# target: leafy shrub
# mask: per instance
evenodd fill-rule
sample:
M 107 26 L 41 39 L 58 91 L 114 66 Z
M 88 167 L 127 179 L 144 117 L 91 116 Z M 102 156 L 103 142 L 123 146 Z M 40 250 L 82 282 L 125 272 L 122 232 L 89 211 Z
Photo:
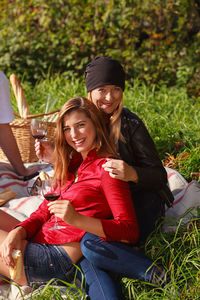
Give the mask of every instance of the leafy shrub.
M 8 74 L 14 72 L 32 82 L 45 78 L 47 74 L 67 72 L 69 78 L 82 76 L 84 68 L 90 59 L 98 55 L 108 55 L 121 61 L 128 75 L 128 79 L 137 78 L 149 84 L 156 83 L 164 83 L 169 86 L 177 83 L 181 86 L 187 86 L 189 94 L 197 98 L 200 94 L 199 86 L 200 62 L 200 6 L 198 1 L 192 0 L 170 0 L 166 1 L 156 0 L 141 1 L 117 0 L 101 0 L 97 1 L 91 0 L 82 1 L 74 0 L 34 0 L 15 0 L 11 1 L 1 0 L 0 17 L 0 68 Z

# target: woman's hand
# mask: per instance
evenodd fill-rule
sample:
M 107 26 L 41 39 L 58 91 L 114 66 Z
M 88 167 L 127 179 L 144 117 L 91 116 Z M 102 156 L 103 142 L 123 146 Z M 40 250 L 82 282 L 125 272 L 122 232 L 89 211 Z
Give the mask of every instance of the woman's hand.
M 70 225 L 72 225 L 80 229 L 105 238 L 106 237 L 103 229 L 102 224 L 100 219 L 83 215 L 78 213 L 74 208 L 70 201 L 66 200 L 57 200 L 53 202 L 50 202 L 47 204 L 49 208 L 50 213 L 55 214 L 55 216 L 60 218 L 66 223 Z
M 22 240 L 24 240 L 26 235 L 26 232 L 24 228 L 22 227 L 17 227 L 9 232 L 7 236 L 3 242 L 0 247 L 0 254 L 2 259 L 8 267 L 12 267 L 14 266 L 13 263 L 12 252 L 14 249 L 18 249 L 21 250 L 22 248 Z
M 79 216 L 79 214 L 74 208 L 70 201 L 66 200 L 57 200 L 53 202 L 50 202 L 47 204 L 49 208 L 49 210 L 51 214 L 55 214 L 55 216 L 60 218 L 65 222 L 68 224 L 76 226 L 75 225 Z
M 54 149 L 52 145 L 47 142 L 49 141 L 39 141 L 37 138 L 35 141 L 35 151 L 38 158 L 44 160 L 42 161 L 53 163 L 53 153 Z
M 30 166 L 32 167 L 25 168 L 25 172 L 23 174 L 24 177 L 34 174 L 40 170 L 40 166 Z
M 126 182 L 131 181 L 137 183 L 138 181 L 138 176 L 136 171 L 133 167 L 128 165 L 127 163 L 122 160 L 114 159 L 107 159 L 107 162 L 102 165 L 105 171 L 109 172 L 109 175 L 113 178 L 115 178 Z

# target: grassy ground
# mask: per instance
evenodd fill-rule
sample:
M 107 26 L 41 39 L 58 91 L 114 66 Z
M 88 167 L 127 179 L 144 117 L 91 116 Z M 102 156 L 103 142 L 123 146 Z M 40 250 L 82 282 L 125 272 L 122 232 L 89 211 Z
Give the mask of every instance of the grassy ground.
M 181 220 L 176 232 L 166 233 L 158 232 L 153 234 L 152 236 L 146 244 L 145 253 L 157 263 L 163 265 L 167 271 L 168 275 L 168 281 L 164 288 L 154 287 L 148 284 L 128 279 L 122 279 L 128 290 L 128 299 L 139 299 L 143 300 L 150 299 L 199 299 L 200 295 L 200 240 L 199 232 L 200 226 L 200 218 L 195 218 L 186 226 L 181 226 Z
M 135 80 L 134 84 L 127 84 L 124 96 L 124 105 L 141 117 L 148 129 L 155 143 L 161 158 L 165 164 L 171 164 L 175 169 L 179 170 L 182 175 L 190 181 L 190 172 L 199 172 L 200 166 L 200 138 L 199 134 L 200 122 L 200 101 L 188 97 L 184 87 L 176 87 L 168 88 L 164 86 L 157 90 L 155 86 L 148 88 Z M 86 90 L 82 81 L 65 79 L 64 75 L 60 76 L 57 75 L 53 78 L 47 79 L 40 82 L 33 88 L 27 83 L 22 83 L 25 93 L 30 108 L 31 114 L 41 113 L 58 109 L 70 98 L 76 96 L 87 96 Z M 17 111 L 16 101 L 12 93 L 12 102 L 16 113 Z
M 124 96 L 124 105 L 140 116 L 145 123 L 157 147 L 160 156 L 164 164 L 177 170 L 189 181 L 193 179 L 191 172 L 200 172 L 200 139 L 199 135 L 200 121 L 200 101 L 188 98 L 185 88 L 176 87 L 168 88 L 164 86 L 157 90 L 155 86 L 148 88 L 138 82 L 134 82 L 134 85 L 128 84 Z M 154 287 L 148 284 L 125 278 L 121 279 L 127 299 L 135 299 L 139 300 L 152 299 L 183 299 L 187 300 L 200 298 L 200 237 L 199 233 L 200 223 L 200 218 L 195 216 L 189 224 L 183 226 L 180 220 L 177 232 L 164 233 L 159 230 L 151 236 L 146 244 L 145 251 L 148 256 L 165 267 L 169 275 L 169 281 L 164 288 Z M 86 91 L 83 83 L 77 80 L 68 80 L 63 76 L 55 76 L 55 78 L 47 79 L 39 83 L 33 88 L 27 83 L 23 83 L 23 87 L 32 114 L 58 109 L 71 97 L 80 95 L 87 96 Z M 60 291 L 54 290 L 56 294 L 55 296 L 48 286 L 41 295 L 31 299 L 62 299 Z M 16 102 L 12 94 L 12 102 L 17 113 Z M 77 299 L 74 295 L 67 299 Z

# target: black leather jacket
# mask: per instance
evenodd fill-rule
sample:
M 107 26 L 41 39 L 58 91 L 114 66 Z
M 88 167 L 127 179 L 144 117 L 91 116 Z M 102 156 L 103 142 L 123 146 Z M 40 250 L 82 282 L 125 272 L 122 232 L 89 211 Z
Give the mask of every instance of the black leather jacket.
M 174 199 L 172 194 L 167 184 L 167 174 L 158 155 L 155 145 L 147 130 L 147 129 L 141 119 L 135 114 L 126 108 L 123 108 L 122 112 L 121 121 L 121 132 L 125 139 L 126 143 L 119 141 L 118 147 L 118 151 L 122 159 L 128 164 L 132 166 L 136 169 L 138 176 L 139 180 L 136 184 L 132 182 L 130 183 L 131 189 L 136 191 L 143 190 L 148 190 L 159 193 L 164 203 L 171 207 Z

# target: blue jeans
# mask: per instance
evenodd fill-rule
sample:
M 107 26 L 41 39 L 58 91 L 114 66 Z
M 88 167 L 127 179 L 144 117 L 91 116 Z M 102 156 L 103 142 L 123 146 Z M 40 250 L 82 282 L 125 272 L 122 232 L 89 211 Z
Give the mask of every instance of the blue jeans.
M 124 243 L 116 242 L 106 242 L 97 236 L 89 233 L 86 233 L 82 239 L 81 244 L 81 249 L 83 254 L 85 258 L 89 261 L 97 268 L 101 270 L 108 271 L 130 278 L 148 282 L 150 281 L 152 271 L 154 267 L 153 265 L 153 261 L 147 257 L 142 253 L 132 248 L 131 246 Z
M 24 254 L 24 268 L 28 285 L 33 286 L 39 286 L 47 283 L 50 279 L 55 278 L 60 279 L 64 281 L 69 282 L 73 281 L 75 272 L 75 268 L 70 258 L 66 252 L 61 246 L 57 245 L 42 244 L 29 242 L 26 246 Z
M 86 292 L 89 296 L 91 300 L 124 300 L 120 284 L 117 279 L 116 279 L 110 274 L 108 272 L 98 268 L 90 262 L 85 258 L 84 258 L 79 261 L 78 265 L 83 273 L 84 277 L 86 280 Z M 77 274 L 80 281 L 82 282 L 81 273 Z
M 27 280 L 29 286 L 33 286 L 38 287 L 49 282 L 53 278 L 59 279 L 66 282 L 73 282 L 76 270 L 71 260 L 65 250 L 59 245 L 54 245 L 34 243 L 29 242 L 31 243 L 27 243 L 24 254 L 24 268 Z M 83 283 L 83 288 L 86 287 L 86 291 L 90 297 L 91 300 L 100 300 L 98 299 L 107 300 L 119 300 L 123 299 L 120 288 L 112 277 L 106 272 L 97 268 L 84 258 L 79 261 L 78 265 L 84 274 L 84 279 L 78 270 L 77 275 L 80 282 Z M 57 284 L 63 284 L 58 281 Z M 87 282 L 85 284 L 85 278 Z

